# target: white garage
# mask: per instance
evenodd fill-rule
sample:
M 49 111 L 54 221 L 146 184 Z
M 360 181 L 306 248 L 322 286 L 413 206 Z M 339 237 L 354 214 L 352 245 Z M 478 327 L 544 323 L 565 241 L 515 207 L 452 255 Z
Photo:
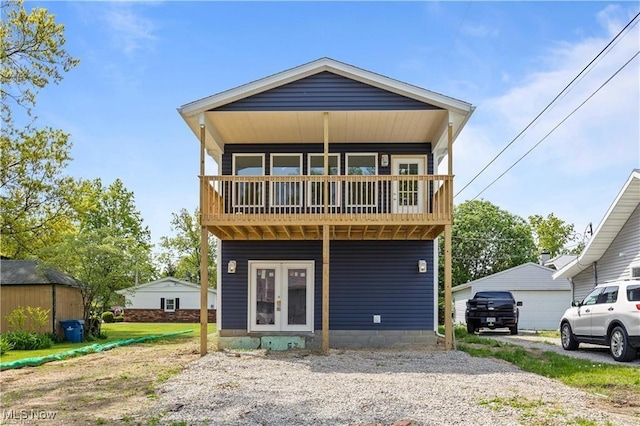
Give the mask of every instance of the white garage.
M 563 313 L 571 305 L 571 289 L 569 281 L 565 279 L 553 280 L 552 275 L 556 270 L 533 263 L 528 263 L 461 285 L 452 288 L 455 315 L 454 324 L 465 324 L 465 315 L 466 301 L 479 291 L 511 291 L 517 301 L 523 301 L 520 308 L 519 329 L 524 330 L 558 330 L 559 321 Z

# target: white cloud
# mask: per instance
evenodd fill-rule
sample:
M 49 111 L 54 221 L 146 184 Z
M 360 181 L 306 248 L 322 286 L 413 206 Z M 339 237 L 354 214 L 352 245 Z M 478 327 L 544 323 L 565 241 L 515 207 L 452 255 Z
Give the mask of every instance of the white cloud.
M 554 212 L 566 221 L 575 223 L 577 229 L 591 222 L 598 222 L 633 168 L 640 167 L 640 58 L 636 58 L 628 65 L 599 92 L 508 173 L 481 196 L 514 213 L 524 216 Z M 628 21 L 628 10 L 610 6 L 598 13 L 598 21 L 606 31 L 606 36 L 586 38 L 577 43 L 559 43 L 548 50 L 548 55 L 537 62 L 541 65 L 517 81 L 512 75 L 510 81 L 517 83 L 502 95 L 480 102 L 474 117 L 457 142 L 454 159 L 458 191 L 492 158 L 518 134 L 606 45 Z M 640 32 L 637 25 L 566 95 L 517 141 L 457 199 L 456 203 L 472 198 L 490 183 L 546 135 L 563 119 L 602 84 L 640 49 Z
M 151 48 L 157 39 L 155 33 L 157 29 L 155 24 L 149 19 L 140 14 L 135 11 L 133 5 L 125 3 L 113 3 L 106 11 L 102 18 L 110 29 L 113 41 L 119 49 L 122 49 L 126 55 L 131 56 L 139 50 Z

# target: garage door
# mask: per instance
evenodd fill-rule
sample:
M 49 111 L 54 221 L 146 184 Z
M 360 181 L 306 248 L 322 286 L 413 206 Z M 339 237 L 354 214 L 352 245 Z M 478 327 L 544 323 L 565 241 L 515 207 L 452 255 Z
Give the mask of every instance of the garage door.
M 522 301 L 524 305 L 520 307 L 520 313 L 519 328 L 533 330 L 557 330 L 559 325 L 559 321 L 566 309 L 570 306 L 571 300 L 571 294 L 570 290 L 562 291 L 512 291 L 517 301 Z

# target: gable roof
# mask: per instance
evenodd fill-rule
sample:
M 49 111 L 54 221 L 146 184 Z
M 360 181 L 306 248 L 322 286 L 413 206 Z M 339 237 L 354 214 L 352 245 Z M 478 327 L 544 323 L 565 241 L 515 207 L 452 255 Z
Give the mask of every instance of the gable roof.
M 65 285 L 73 287 L 79 287 L 80 283 L 72 277 L 52 267 L 48 267 L 41 262 L 34 260 L 8 260 L 2 259 L 0 262 L 0 285 L 47 285 L 54 284 Z
M 597 261 L 602 257 L 631 215 L 640 203 L 640 170 L 635 168 L 608 210 L 586 246 L 580 255 L 553 275 L 554 279 L 559 278 L 572 278 L 582 271 L 591 266 L 593 262 Z
M 558 270 L 575 259 L 575 255 L 564 254 L 560 254 L 553 258 L 545 262 L 544 263 L 544 267 L 545 266 Z
M 116 291 L 116 293 L 121 294 L 129 293 L 138 291 L 162 283 L 173 283 L 177 285 L 191 288 L 195 289 L 200 290 L 201 288 L 200 284 L 198 284 L 183 280 L 173 277 L 164 277 L 164 278 L 146 283 L 140 284 L 120 290 Z M 208 291 L 215 294 L 216 290 L 212 288 L 209 288 Z
M 512 274 L 523 269 L 531 269 L 535 271 L 541 271 L 549 274 L 550 279 L 553 270 L 545 266 L 540 265 L 536 263 L 530 262 L 526 263 L 522 264 L 500 272 L 460 285 L 456 286 L 452 288 L 452 292 L 455 293 L 462 290 L 470 288 L 474 285 L 488 281 L 494 280 L 498 277 Z M 517 285 L 517 283 L 514 283 L 514 290 Z M 559 285 L 556 289 L 562 290 Z M 567 282 L 567 289 L 569 289 L 569 283 Z
M 321 111 L 284 111 L 274 112 L 256 111 L 220 112 L 215 109 L 323 72 L 328 72 L 421 102 L 431 107 L 431 112 L 421 111 L 351 111 L 333 112 L 332 116 L 340 123 L 376 123 L 381 127 L 382 117 L 404 129 L 404 133 L 397 132 L 392 135 L 399 137 L 416 127 L 423 129 L 430 125 L 429 138 L 433 138 L 434 149 L 446 147 L 446 141 L 441 138 L 448 122 L 453 123 L 454 141 L 474 110 L 473 106 L 466 102 L 406 83 L 325 57 L 183 105 L 177 110 L 196 136 L 200 138 L 201 125 L 205 130 L 205 144 L 212 157 L 223 152 L 224 143 L 246 143 L 248 137 L 252 138 L 251 143 L 273 143 L 293 137 L 300 142 L 306 141 L 322 142 L 323 128 Z M 344 135 L 345 142 L 351 142 L 352 135 Z M 230 133 L 230 128 L 239 129 L 237 134 Z M 399 117 L 404 117 L 405 122 L 398 125 Z M 359 126 L 360 130 L 376 126 Z M 381 138 L 389 134 L 380 134 Z M 433 111 L 433 106 L 440 108 Z

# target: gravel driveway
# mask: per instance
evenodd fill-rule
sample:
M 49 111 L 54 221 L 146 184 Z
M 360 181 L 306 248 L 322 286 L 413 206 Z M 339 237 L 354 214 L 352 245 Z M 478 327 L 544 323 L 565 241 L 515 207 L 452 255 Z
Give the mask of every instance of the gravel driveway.
M 329 355 L 294 351 L 280 353 L 255 351 L 237 353 L 216 351 L 190 364 L 187 369 L 159 387 L 154 420 L 164 425 L 182 421 L 187 424 L 240 425 L 513 425 L 525 424 L 546 425 L 579 424 L 640 425 L 640 417 L 613 412 L 603 399 L 566 386 L 556 381 L 522 371 L 508 363 L 482 358 L 474 358 L 462 352 L 429 352 L 414 350 L 332 350 Z

